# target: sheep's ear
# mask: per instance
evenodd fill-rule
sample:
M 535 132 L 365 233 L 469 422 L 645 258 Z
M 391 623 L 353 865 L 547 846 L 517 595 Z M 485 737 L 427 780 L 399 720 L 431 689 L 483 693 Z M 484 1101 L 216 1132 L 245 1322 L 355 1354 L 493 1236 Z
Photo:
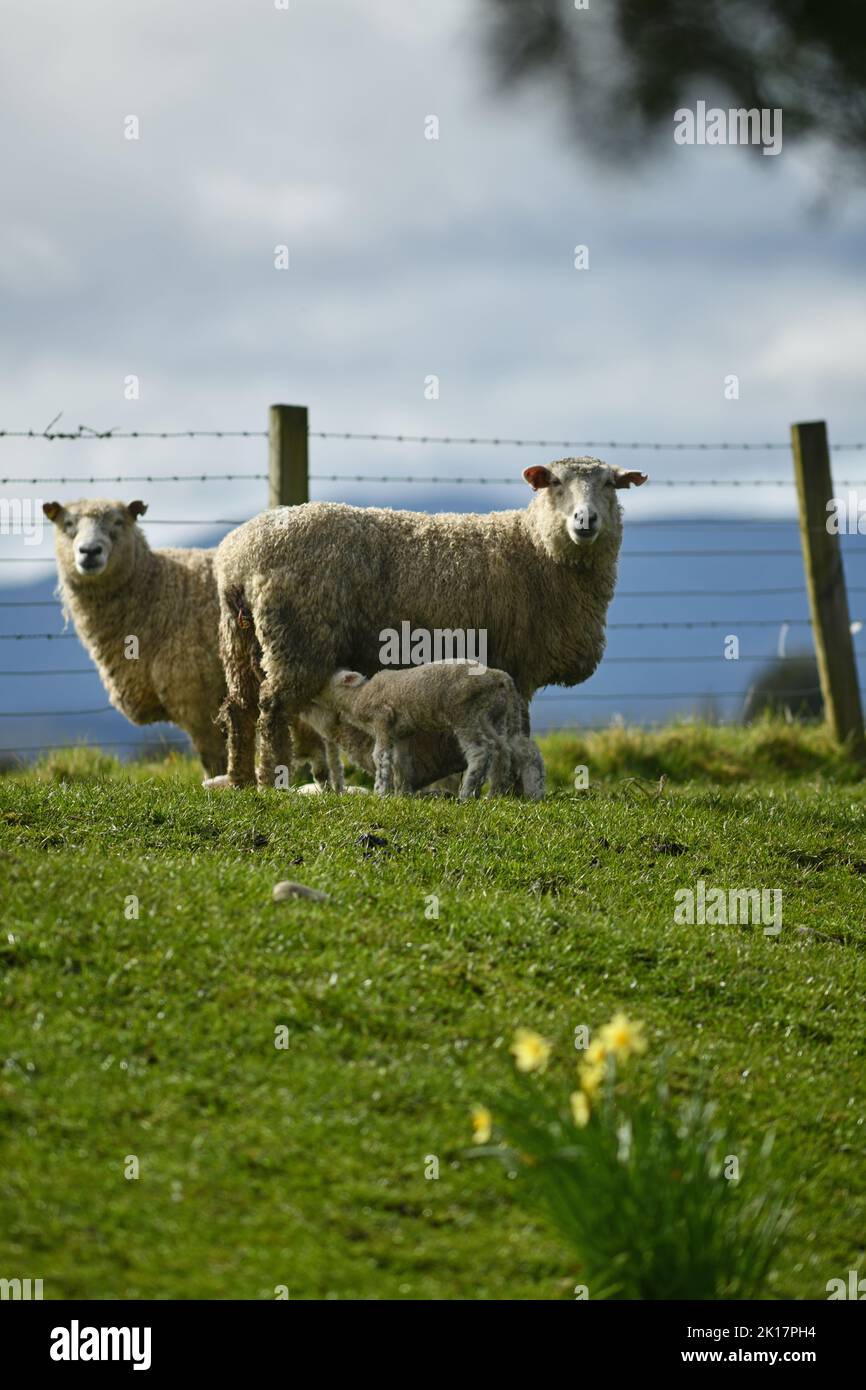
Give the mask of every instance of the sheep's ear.
M 617 488 L 627 488 L 633 485 L 640 486 L 647 482 L 648 478 L 646 474 L 635 470 L 627 470 L 613 465 L 612 470 L 614 483 Z
M 344 670 L 337 673 L 334 679 L 334 685 L 344 688 L 355 688 L 366 683 L 366 677 L 361 673 L 354 671 L 348 671 Z
M 538 465 L 526 467 L 523 473 L 524 478 L 534 490 L 537 490 L 550 487 L 554 480 L 554 476 L 548 468 Z
M 65 515 L 64 509 L 60 503 L 54 501 L 43 503 L 43 514 L 53 523 L 61 525 Z
M 128 513 L 133 520 L 136 520 L 148 510 L 147 504 L 139 500 L 135 500 L 130 503 L 127 508 Z

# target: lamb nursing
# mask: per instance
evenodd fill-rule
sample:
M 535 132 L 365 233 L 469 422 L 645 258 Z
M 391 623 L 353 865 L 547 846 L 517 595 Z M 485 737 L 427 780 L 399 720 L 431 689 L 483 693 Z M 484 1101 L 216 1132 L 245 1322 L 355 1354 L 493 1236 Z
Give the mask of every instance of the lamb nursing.
M 398 670 L 382 670 L 369 679 L 358 672 L 339 670 L 313 700 L 312 710 L 335 715 L 364 730 L 373 740 L 376 793 L 411 790 L 413 783 L 412 757 L 414 737 L 423 733 L 453 733 L 466 763 L 459 798 L 477 797 L 489 776 L 492 793 L 506 790 L 515 778 L 523 785 L 524 759 L 535 765 L 513 715 L 519 703 L 512 679 L 504 672 L 484 667 L 472 661 L 447 661 Z M 543 785 L 531 793 L 536 796 L 543 793 Z M 330 729 L 318 725 L 328 738 Z
M 218 546 L 215 565 L 220 598 L 220 650 L 229 690 L 220 713 L 228 744 L 228 775 L 231 785 L 273 786 L 277 767 L 293 765 L 291 723 L 312 702 L 331 673 L 346 668 L 372 677 L 379 668 L 382 633 L 408 621 L 414 628 L 486 631 L 488 663 L 510 675 L 524 704 L 522 734 L 528 734 L 526 703 L 545 684 L 575 685 L 595 671 L 604 650 L 606 614 L 614 592 L 623 520 L 616 490 L 646 482 L 646 475 L 582 457 L 524 470 L 534 495 L 526 509 L 487 514 L 425 514 L 323 503 L 273 509 L 236 528 Z M 438 774 L 461 770 L 463 761 L 455 742 L 453 763 Z M 249 625 L 240 623 L 239 614 L 249 614 Z

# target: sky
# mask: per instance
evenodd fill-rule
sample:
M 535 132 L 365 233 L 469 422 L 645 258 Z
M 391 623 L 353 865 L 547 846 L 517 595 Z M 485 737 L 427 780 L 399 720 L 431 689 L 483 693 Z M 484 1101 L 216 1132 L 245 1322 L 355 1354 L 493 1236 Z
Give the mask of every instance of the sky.
M 772 159 L 740 147 L 679 146 L 663 135 L 619 169 L 567 139 L 564 115 L 546 87 L 498 89 L 487 58 L 482 0 L 409 5 L 403 0 L 274 0 L 123 3 L 7 0 L 0 70 L 3 195 L 0 218 L 0 429 L 72 429 L 265 429 L 271 401 L 308 405 L 313 430 L 486 436 L 575 441 L 786 441 L 792 420 L 826 418 L 833 443 L 866 441 L 863 370 L 866 354 L 866 195 L 838 180 L 824 154 L 788 144 Z M 311 440 L 313 496 L 371 504 L 476 510 L 523 504 L 522 468 L 574 450 Z M 626 498 L 627 525 L 674 515 L 792 516 L 791 487 L 729 489 L 677 486 L 679 480 L 740 478 L 791 481 L 789 452 L 616 451 L 598 447 L 591 452 L 648 471 L 651 485 Z M 202 472 L 263 473 L 265 439 L 54 442 L 0 439 L 0 475 L 14 479 Z M 192 522 L 245 518 L 267 504 L 264 480 L 198 484 L 0 484 L 3 497 L 143 496 L 150 504 L 152 544 L 195 544 L 212 533 Z M 48 534 L 40 548 L 0 535 L 0 587 L 31 583 L 49 568 L 5 562 L 52 554 Z M 326 474 L 501 477 L 508 485 L 468 487 L 317 481 Z M 842 452 L 833 460 L 837 478 L 863 477 L 863 454 Z M 575 246 L 588 246 L 589 268 L 574 269 Z M 725 399 L 727 375 L 739 377 L 739 399 Z M 275 247 L 288 247 L 289 269 L 275 269 Z M 428 377 L 439 378 L 438 400 L 424 397 Z M 128 377 L 138 377 L 139 399 L 125 398 Z M 435 115 L 439 139 L 424 138 Z M 125 138 L 134 115 L 139 139 Z

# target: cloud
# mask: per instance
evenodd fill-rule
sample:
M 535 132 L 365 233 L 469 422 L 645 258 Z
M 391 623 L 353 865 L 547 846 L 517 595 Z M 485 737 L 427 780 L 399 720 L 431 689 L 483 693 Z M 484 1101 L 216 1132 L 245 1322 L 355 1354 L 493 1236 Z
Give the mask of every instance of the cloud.
M 835 438 L 862 437 L 863 284 L 860 256 L 866 225 L 865 197 L 834 198 L 823 217 L 809 215 L 802 159 L 756 160 L 740 149 L 675 149 L 624 172 L 608 171 L 561 143 L 562 124 L 545 91 L 496 92 L 484 61 L 479 7 L 452 0 L 429 7 L 378 0 L 293 0 L 288 12 L 224 0 L 155 0 L 139 8 L 50 0 L 10 13 L 0 65 L 0 120 L 17 135 L 5 179 L 0 241 L 5 307 L 0 352 L 4 428 L 41 428 L 62 408 L 64 423 L 128 429 L 263 428 L 271 400 L 307 403 L 316 429 L 575 439 L 785 439 L 792 417 L 826 414 Z M 262 470 L 264 441 L 41 445 L 0 441 L 4 474 L 20 476 Z M 518 474 L 526 453 L 314 442 L 314 456 L 329 473 Z M 637 458 L 657 477 L 688 478 L 696 469 L 791 476 L 788 456 L 660 454 Z M 264 504 L 264 487 L 228 483 L 151 492 L 159 507 L 223 517 Z M 642 509 L 702 507 L 708 499 L 698 490 L 648 490 Z M 777 508 L 783 493 L 736 494 L 742 508 Z M 425 400 L 424 378 L 435 373 L 442 381 L 439 401 Z M 722 385 L 730 372 L 740 377 L 740 399 L 726 401 Z M 513 488 L 481 493 L 493 505 L 514 504 Z M 290 247 L 291 270 L 274 269 L 274 246 Z M 140 117 L 140 140 L 124 140 L 123 118 Z M 590 246 L 590 269 L 573 268 L 576 244 Z M 425 118 L 439 117 L 440 140 L 425 140 Z M 124 380 L 140 377 L 140 399 L 125 400 Z

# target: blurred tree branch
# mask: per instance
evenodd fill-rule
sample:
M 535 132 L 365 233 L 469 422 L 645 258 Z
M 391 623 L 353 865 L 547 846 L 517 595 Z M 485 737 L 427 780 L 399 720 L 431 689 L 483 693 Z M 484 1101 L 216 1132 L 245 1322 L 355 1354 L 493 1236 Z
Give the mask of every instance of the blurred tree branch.
M 575 0 L 486 0 L 488 41 L 497 79 L 505 89 L 530 79 L 543 80 L 565 106 L 574 138 L 591 153 L 612 156 L 624 162 L 646 156 L 648 138 L 672 132 L 674 111 L 702 97 L 711 103 L 750 108 L 782 108 L 785 140 L 819 137 L 842 155 L 866 159 L 866 10 L 860 0 L 589 0 L 589 9 L 576 9 Z

